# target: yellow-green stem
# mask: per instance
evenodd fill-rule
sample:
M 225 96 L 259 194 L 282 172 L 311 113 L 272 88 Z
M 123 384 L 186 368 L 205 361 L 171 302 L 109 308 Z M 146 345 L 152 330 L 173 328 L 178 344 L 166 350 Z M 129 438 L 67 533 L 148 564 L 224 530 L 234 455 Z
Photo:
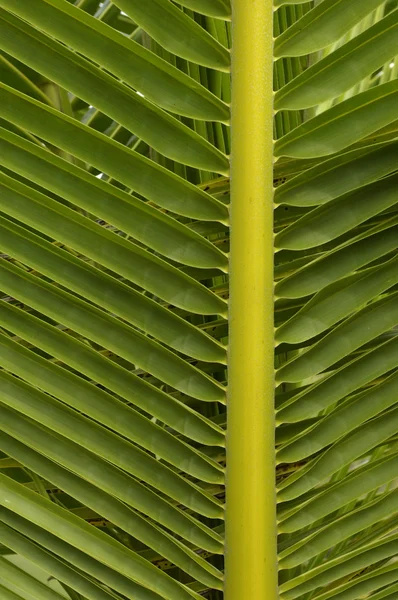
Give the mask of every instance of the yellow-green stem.
M 228 383 L 227 482 L 225 600 L 274 600 L 278 597 L 277 582 L 274 437 L 274 351 L 273 302 L 273 140 L 272 31 L 273 11 L 272 0 L 233 0 L 232 35 L 232 120 L 230 293 Z

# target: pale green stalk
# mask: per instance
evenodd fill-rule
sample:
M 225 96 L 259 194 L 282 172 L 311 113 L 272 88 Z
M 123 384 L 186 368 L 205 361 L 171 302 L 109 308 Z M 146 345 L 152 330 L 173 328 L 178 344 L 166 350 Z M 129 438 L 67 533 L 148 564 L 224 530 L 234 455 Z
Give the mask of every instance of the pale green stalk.
M 229 357 L 227 453 L 226 566 L 225 600 L 274 600 L 278 597 L 277 586 L 274 433 L 274 398 L 273 267 L 273 145 L 272 138 L 273 120 L 272 61 L 273 39 L 272 34 L 273 8 L 271 0 L 253 0 L 249 5 L 247 0 L 235 0 L 233 4 L 232 87 L 231 219 Z

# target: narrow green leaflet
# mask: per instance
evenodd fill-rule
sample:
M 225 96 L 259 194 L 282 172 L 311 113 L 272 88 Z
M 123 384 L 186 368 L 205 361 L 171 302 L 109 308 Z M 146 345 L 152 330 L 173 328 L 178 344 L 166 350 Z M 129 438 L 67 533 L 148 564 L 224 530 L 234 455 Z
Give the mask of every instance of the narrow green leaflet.
M 0 514 L 2 522 L 6 523 L 21 534 L 29 538 L 57 556 L 62 558 L 64 562 L 75 570 L 78 569 L 123 594 L 130 600 L 137 600 L 137 589 L 140 592 L 142 600 L 161 600 L 160 596 L 149 590 L 135 585 L 130 586 L 131 580 L 102 563 L 86 554 L 77 548 L 64 541 L 52 534 L 4 507 L 0 505 Z
M 320 373 L 339 360 L 396 325 L 398 321 L 398 294 L 396 293 L 382 298 L 359 311 L 353 316 L 345 321 L 316 343 L 297 357 L 291 360 L 277 370 L 276 377 L 277 382 L 298 382 Z
M 290 27 L 281 35 L 275 41 L 274 53 L 276 58 L 284 56 L 299 56 L 317 51 L 330 45 L 358 23 L 369 13 L 382 3 L 382 0 L 323 0 Z
M 305 4 L 308 0 L 274 0 L 274 7 L 277 8 L 281 6 L 286 5 L 297 4 L 297 5 L 301 4 Z
M 313 417 L 326 408 L 337 402 L 378 377 L 395 368 L 398 364 L 398 336 L 393 336 L 388 341 L 365 353 L 332 373 L 320 382 L 313 385 L 293 397 L 281 406 L 277 414 L 277 422 L 297 422 L 304 419 Z M 377 392 L 377 388 L 373 388 L 368 392 L 373 399 L 373 394 Z M 325 437 L 327 444 L 329 438 Z M 325 430 L 322 435 L 327 435 Z M 341 422 L 340 427 L 344 425 Z M 343 435 L 345 430 L 341 431 Z
M 40 466 L 35 460 L 35 466 L 40 474 L 44 468 L 48 474 L 44 456 L 53 463 L 60 465 L 77 476 L 81 481 L 85 481 L 108 495 L 117 499 L 176 533 L 195 545 L 217 553 L 222 551 L 222 539 L 208 527 L 182 510 L 178 508 L 134 478 L 88 450 L 68 439 L 25 417 L 19 415 L 5 406 L 1 405 L 2 429 L 6 434 L 39 453 Z M 21 458 L 19 445 L 3 437 L 4 441 Z M 85 494 L 85 490 L 90 489 L 90 497 L 92 497 L 91 487 L 85 487 L 80 481 L 78 495 Z M 140 526 L 139 535 L 148 535 L 148 528 Z M 102 503 L 102 510 L 108 511 L 110 507 L 108 502 L 106 506 Z M 73 478 L 68 478 L 68 488 L 73 485 Z M 56 470 L 57 482 L 61 476 L 61 471 Z M 33 464 L 35 454 L 33 451 L 29 464 Z M 98 491 L 98 501 L 102 502 L 103 497 Z M 28 460 L 24 451 L 24 461 Z M 79 460 L 75 461 L 78 454 Z
M 357 469 L 343 480 L 327 487 L 326 490 L 303 504 L 290 516 L 288 512 L 287 518 L 282 518 L 279 524 L 279 530 L 282 532 L 293 532 L 303 527 L 310 525 L 359 497 L 370 492 L 395 479 L 398 467 L 398 456 L 392 456 L 369 464 Z
M 5 372 L 0 372 L 0 381 L 3 403 L 24 415 L 29 417 L 59 435 L 65 437 L 86 448 L 103 459 L 135 476 L 201 514 L 215 518 L 223 515 L 223 509 L 217 500 L 201 491 L 195 485 L 155 458 L 106 428 L 83 416 L 56 400 Z
M 349 231 L 373 216 L 396 204 L 398 197 L 398 175 L 392 175 L 362 188 L 350 192 L 314 209 L 287 227 L 275 236 L 275 244 L 277 248 L 296 250 L 312 248 L 330 241 Z
M 292 600 L 307 592 L 319 587 L 324 586 L 347 575 L 355 572 L 386 558 L 393 557 L 398 551 L 398 535 L 395 534 L 381 540 L 378 540 L 361 548 L 359 552 L 357 550 L 343 555 L 293 578 L 287 582 L 281 584 L 280 589 L 282 600 Z
M 392 11 L 387 16 L 340 48 L 315 64 L 288 83 L 275 94 L 275 110 L 297 110 L 311 107 L 338 96 L 391 59 L 396 52 L 398 33 L 398 16 L 397 11 Z
M 161 593 L 167 600 L 190 600 L 199 596 L 158 569 L 109 536 L 84 522 L 66 510 L 45 499 L 4 475 L 0 473 L 0 503 L 8 507 L 21 516 L 27 517 L 35 523 L 68 542 L 76 546 L 113 569 L 131 579 L 131 585 L 142 584 L 150 590 Z M 142 598 L 137 585 L 136 596 L 137 600 Z
M 23 62 L 91 104 L 134 133 L 164 155 L 180 162 L 202 169 L 216 171 L 227 167 L 227 159 L 212 145 L 177 119 L 169 115 L 147 100 L 99 69 L 64 46 L 26 24 L 0 8 L 0 36 L 2 48 Z
M 222 468 L 216 463 L 193 449 L 146 417 L 104 391 L 72 373 L 46 360 L 0 333 L 0 363 L 2 367 L 36 387 L 58 398 L 71 407 L 127 438 L 193 476 L 204 481 L 223 482 Z
M 197 119 L 229 121 L 229 108 L 205 88 L 173 66 L 145 48 L 89 14 L 62 0 L 34 0 L 25 2 L 1 0 L 0 5 L 21 17 L 28 23 L 37 27 L 98 64 L 140 92 L 166 110 Z
M 349 149 L 352 150 L 359 149 L 370 144 L 382 143 L 382 142 L 386 143 L 392 141 L 397 140 L 398 132 L 398 120 L 396 119 L 384 127 L 379 129 L 375 132 L 367 136 L 362 140 L 352 145 Z
M 230 65 L 230 57 L 228 49 L 223 46 L 193 20 L 168 0 L 154 0 L 144 5 L 141 0 L 117 0 L 113 3 L 125 12 L 165 49 L 192 62 L 228 73 Z
M 369 269 L 364 270 L 342 279 L 324 288 L 319 292 L 300 310 L 295 315 L 276 330 L 275 337 L 277 343 L 284 342 L 294 344 L 308 340 L 325 331 L 333 325 L 356 311 L 358 307 L 362 306 L 371 301 L 398 282 L 398 259 L 394 258 L 385 263 Z
M 179 4 L 186 7 L 190 8 L 202 14 L 221 19 L 230 20 L 231 16 L 231 5 L 229 0 L 180 0 Z
M 202 314 L 226 314 L 226 303 L 207 288 L 175 267 L 155 256 L 151 253 L 126 240 L 73 210 L 0 172 L 0 206 L 4 212 L 41 232 L 74 249 L 102 265 L 130 280 L 175 305 L 190 311 Z
M 0 590 L 2 599 L 7 600 L 24 600 L 23 598 L 2 585 L 0 585 Z
M 359 597 L 367 595 L 371 592 L 379 589 L 391 583 L 396 583 L 398 575 L 397 571 L 398 567 L 398 563 L 394 562 L 393 563 L 372 571 L 360 577 L 338 587 L 331 591 L 318 595 L 319 600 L 327 600 L 331 599 L 342 600 L 355 600 Z
M 3 542 L 12 550 L 35 564 L 42 569 L 48 574 L 69 585 L 82 594 L 89 600 L 115 600 L 114 595 L 109 593 L 92 582 L 86 577 L 77 572 L 57 558 L 41 548 L 25 537 L 21 535 L 3 522 L 0 522 L 0 536 Z
M 370 183 L 387 174 L 395 171 L 398 160 L 398 141 L 376 144 L 342 154 L 322 162 L 298 175 L 275 189 L 274 200 L 277 204 L 281 203 L 291 206 L 317 206 L 330 201 L 339 196 Z
M 372 88 L 338 104 L 302 124 L 275 142 L 275 153 L 277 157 L 286 156 L 297 158 L 315 158 L 328 155 L 339 151 L 351 145 L 392 122 L 396 119 L 397 105 L 398 79 Z
M 329 449 L 307 470 L 303 476 L 281 490 L 279 497 L 281 501 L 293 499 L 307 492 L 339 470 L 398 432 L 398 409 L 395 408 L 372 420 L 337 442 Z M 298 441 L 281 449 L 276 456 L 283 462 L 293 462 L 317 451 L 320 446 L 327 446 L 327 441 L 311 445 L 311 438 L 306 445 L 307 431 L 304 436 L 304 441 L 302 445 Z M 345 415 L 338 410 L 338 414 L 334 415 L 328 419 L 328 424 L 333 429 L 329 439 L 337 437 L 336 433 L 337 427 L 335 427 L 337 419 Z M 390 384 L 390 403 L 394 403 L 391 399 L 391 395 L 398 392 L 398 382 L 394 381 L 395 387 Z M 380 391 L 382 395 L 380 413 L 387 403 L 383 393 L 385 388 Z M 296 456 L 301 458 L 290 458 Z
M 0 127 L 5 129 L 39 146 L 43 145 L 41 141 L 33 135 L 24 129 L 17 126 L 13 124 L 7 120 L 0 117 Z
M 325 253 L 309 263 L 305 261 L 305 265 L 288 276 L 276 283 L 275 290 L 276 297 L 285 298 L 299 298 L 315 293 L 341 278 L 390 252 L 396 250 L 396 241 L 398 237 L 398 220 L 394 218 L 376 227 L 340 246 L 329 253 Z
M 396 592 L 398 592 L 398 584 L 394 584 L 396 585 L 388 586 L 383 588 L 378 592 L 372 595 L 371 598 L 373 600 L 379 600 L 383 599 L 390 600 L 394 600 L 395 596 L 396 596 Z
M 63 600 L 62 596 L 23 570 L 19 568 L 6 559 L 0 557 L 0 579 L 11 585 L 16 587 L 23 595 L 27 594 L 36 600 Z
M 192 551 L 158 527 L 151 523 L 116 499 L 47 459 L 3 432 L 1 432 L 0 437 L 3 449 L 11 456 L 17 457 L 21 464 L 39 474 L 47 480 L 89 507 L 94 511 L 144 543 L 162 556 L 164 556 L 194 577 L 213 587 L 219 587 L 222 574 Z M 0 524 L 0 532 L 4 528 L 4 524 Z M 53 562 L 58 563 L 54 557 Z
M 360 532 L 386 518 L 394 516 L 398 514 L 397 510 L 398 490 L 396 490 L 376 498 L 373 502 L 349 513 L 330 523 L 314 534 L 310 534 L 303 540 L 280 553 L 280 568 L 291 568 L 300 564 L 328 549 L 338 544 L 344 540 Z
M 288 5 L 293 4 L 304 4 L 308 1 L 306 0 L 274 0 L 274 7 L 277 8 L 280 6 Z
M 0 56 L 0 81 L 1 81 L 25 94 L 26 94 L 51 106 L 51 102 L 48 96 L 36 85 L 10 62 L 2 53 Z
M 53 356 L 122 397 L 127 401 L 153 415 L 158 419 L 189 438 L 206 445 L 224 445 L 224 432 L 210 421 L 184 404 L 150 384 L 130 371 L 120 366 L 80 341 L 38 318 L 5 302 L 0 302 L 0 322 L 7 330 L 12 332 Z
M 180 214 L 198 219 L 228 221 L 228 208 L 200 189 L 146 158 L 101 134 L 83 125 L 76 120 L 27 97 L 0 83 L 0 116 L 29 131 L 96 167 L 132 189 L 158 204 Z
M 186 226 L 152 206 L 96 177 L 56 155 L 0 127 L 0 151 L 2 164 L 33 182 L 86 210 L 100 217 L 156 251 L 178 262 L 195 267 L 228 269 L 228 257 L 205 238 Z
M 0 266 L 0 287 L 12 296 L 17 298 L 59 323 L 63 323 L 75 331 L 108 349 L 157 377 L 162 381 L 183 392 L 203 400 L 211 401 L 215 400 L 224 401 L 225 391 L 223 387 L 204 373 L 163 346 L 136 330 L 124 324 L 116 318 L 64 291 L 8 263 Z
M 0 216 L 0 234 L 3 251 L 67 288 L 112 313 L 126 320 L 131 324 L 137 326 L 143 331 L 174 348 L 199 359 L 225 362 L 225 349 L 205 333 L 141 293 L 134 291 L 128 286 L 59 248 Z

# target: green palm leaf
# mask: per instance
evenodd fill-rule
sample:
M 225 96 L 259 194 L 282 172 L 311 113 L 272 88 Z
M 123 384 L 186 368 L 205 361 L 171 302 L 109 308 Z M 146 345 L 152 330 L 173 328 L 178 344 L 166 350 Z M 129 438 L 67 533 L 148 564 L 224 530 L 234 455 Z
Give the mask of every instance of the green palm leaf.
M 0 596 L 6 600 L 124 600 L 243 600 L 394 599 L 397 592 L 397 367 L 398 363 L 397 240 L 397 0 L 346 0 L 253 2 L 218 0 L 0 0 L 0 292 Z M 256 56 L 256 49 L 270 48 L 274 36 L 274 65 L 267 50 Z M 247 452 L 254 447 L 265 449 L 266 456 Z M 273 193 L 274 231 L 269 220 Z M 278 558 L 278 593 L 274 567 Z

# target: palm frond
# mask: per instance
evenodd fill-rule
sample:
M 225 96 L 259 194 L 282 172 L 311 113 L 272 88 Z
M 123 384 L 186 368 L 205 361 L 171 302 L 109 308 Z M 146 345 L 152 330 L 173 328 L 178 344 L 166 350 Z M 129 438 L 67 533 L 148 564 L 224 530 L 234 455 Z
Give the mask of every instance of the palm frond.
M 0 239 L 1 245 L 0 370 L 0 596 L 6 600 L 36 599 L 141 600 L 222 600 L 224 585 L 226 465 L 228 312 L 229 276 L 230 109 L 234 107 L 234 3 L 227 0 L 104 0 L 0 0 Z M 276 473 L 280 600 L 394 599 L 397 593 L 397 361 L 397 93 L 398 89 L 396 47 L 398 27 L 397 0 L 324 0 L 320 2 L 274 1 L 274 217 L 274 296 L 275 354 Z M 13 554 L 28 560 L 61 584 L 56 590 L 10 560 Z

